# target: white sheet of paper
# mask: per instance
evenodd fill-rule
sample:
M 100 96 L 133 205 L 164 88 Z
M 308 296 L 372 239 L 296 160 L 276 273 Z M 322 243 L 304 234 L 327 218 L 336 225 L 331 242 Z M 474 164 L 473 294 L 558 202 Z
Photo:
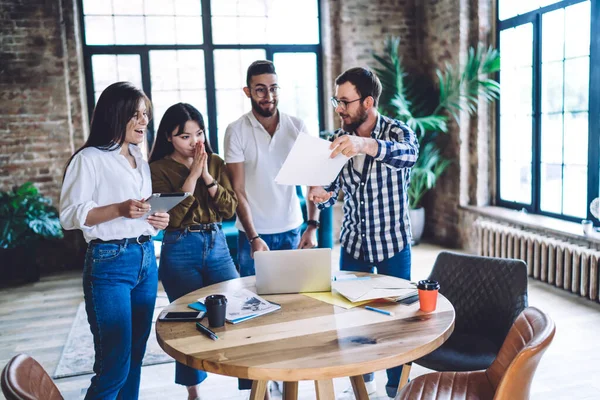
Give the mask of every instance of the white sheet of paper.
M 278 184 L 289 185 L 327 186 L 335 179 L 349 158 L 341 154 L 332 160 L 330 157 L 331 151 L 329 148 L 331 142 L 323 139 L 314 137 L 304 133 L 300 133 L 283 165 L 275 179 Z

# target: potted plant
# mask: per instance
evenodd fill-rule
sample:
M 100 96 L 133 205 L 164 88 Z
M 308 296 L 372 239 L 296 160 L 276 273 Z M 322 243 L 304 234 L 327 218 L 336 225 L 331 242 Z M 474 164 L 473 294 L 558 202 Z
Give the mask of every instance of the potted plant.
M 51 200 L 42 196 L 34 185 L 30 181 L 7 192 L 0 192 L 0 255 L 3 259 L 3 264 L 11 270 L 2 272 L 4 276 L 19 273 L 28 281 L 38 281 L 40 274 L 40 269 L 35 259 L 36 250 L 41 239 L 63 238 L 63 232 L 59 220 L 57 211 L 51 204 Z
M 421 201 L 426 193 L 434 188 L 438 179 L 453 161 L 443 155 L 443 139 L 438 137 L 439 133 L 448 133 L 448 120 L 451 116 L 459 125 L 459 113 L 464 110 L 470 115 L 476 114 L 480 95 L 487 102 L 491 102 L 498 98 L 500 89 L 498 82 L 488 77 L 500 69 L 499 52 L 491 47 L 485 49 L 481 46 L 469 49 L 467 60 L 462 70 L 447 63 L 443 70 L 436 69 L 437 81 L 433 85 L 421 76 L 409 77 L 403 69 L 399 52 L 400 37 L 390 37 L 385 40 L 385 55 L 372 55 L 378 64 L 375 69 L 382 83 L 382 91 L 379 107 L 381 113 L 395 118 L 405 123 L 416 133 L 420 147 L 418 159 L 411 172 L 411 180 L 408 193 L 413 241 L 418 244 L 424 228 L 425 216 Z

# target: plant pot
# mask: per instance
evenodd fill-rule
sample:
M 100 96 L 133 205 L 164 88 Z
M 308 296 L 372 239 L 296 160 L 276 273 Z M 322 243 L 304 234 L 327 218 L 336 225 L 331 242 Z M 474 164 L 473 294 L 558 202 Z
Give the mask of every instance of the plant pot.
M 18 280 L 23 280 L 26 282 L 37 282 L 40 278 L 40 269 L 35 256 L 35 251 L 29 246 L 20 246 L 10 249 L 0 249 L 0 257 L 3 261 L 4 267 L 0 272 L 3 279 L 7 281 Z
M 424 230 L 425 220 L 425 209 L 421 207 L 417 209 L 409 209 L 409 214 L 411 226 L 412 240 L 412 245 L 417 245 L 420 241 Z

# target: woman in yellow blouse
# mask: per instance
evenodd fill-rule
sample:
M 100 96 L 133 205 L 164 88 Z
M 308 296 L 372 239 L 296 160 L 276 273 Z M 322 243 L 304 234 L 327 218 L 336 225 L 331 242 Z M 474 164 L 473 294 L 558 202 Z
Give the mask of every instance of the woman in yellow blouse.
M 159 275 L 170 302 L 199 288 L 239 277 L 229 251 L 225 237 L 221 229 L 221 220 L 232 217 L 237 206 L 237 199 L 225 169 L 224 161 L 213 152 L 204 132 L 205 126 L 201 113 L 191 105 L 179 102 L 168 109 L 161 120 L 150 159 L 153 193 L 188 192 L 192 194 L 169 212 L 171 218 L 163 240 L 159 268 Z M 199 384 L 207 377 L 206 373 L 177 362 L 175 382 L 188 387 L 188 399 L 198 399 Z

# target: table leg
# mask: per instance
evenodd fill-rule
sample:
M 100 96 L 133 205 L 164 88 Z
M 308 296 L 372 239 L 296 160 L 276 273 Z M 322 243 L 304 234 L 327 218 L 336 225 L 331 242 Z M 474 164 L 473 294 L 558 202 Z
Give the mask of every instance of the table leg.
M 318 380 L 314 381 L 315 383 L 315 387 L 317 396 L 317 400 L 335 400 L 335 395 L 333 382 L 330 378 L 325 380 Z
M 252 383 L 252 387 L 249 400 L 264 400 L 267 388 L 268 381 L 259 381 L 253 380 Z
M 357 400 L 368 400 L 369 398 L 365 384 L 364 379 L 362 375 L 358 375 L 360 376 L 354 376 L 350 377 L 355 396 Z
M 282 400 L 297 400 L 298 396 L 298 383 L 297 381 L 293 382 L 284 381 L 283 383 L 283 387 Z

